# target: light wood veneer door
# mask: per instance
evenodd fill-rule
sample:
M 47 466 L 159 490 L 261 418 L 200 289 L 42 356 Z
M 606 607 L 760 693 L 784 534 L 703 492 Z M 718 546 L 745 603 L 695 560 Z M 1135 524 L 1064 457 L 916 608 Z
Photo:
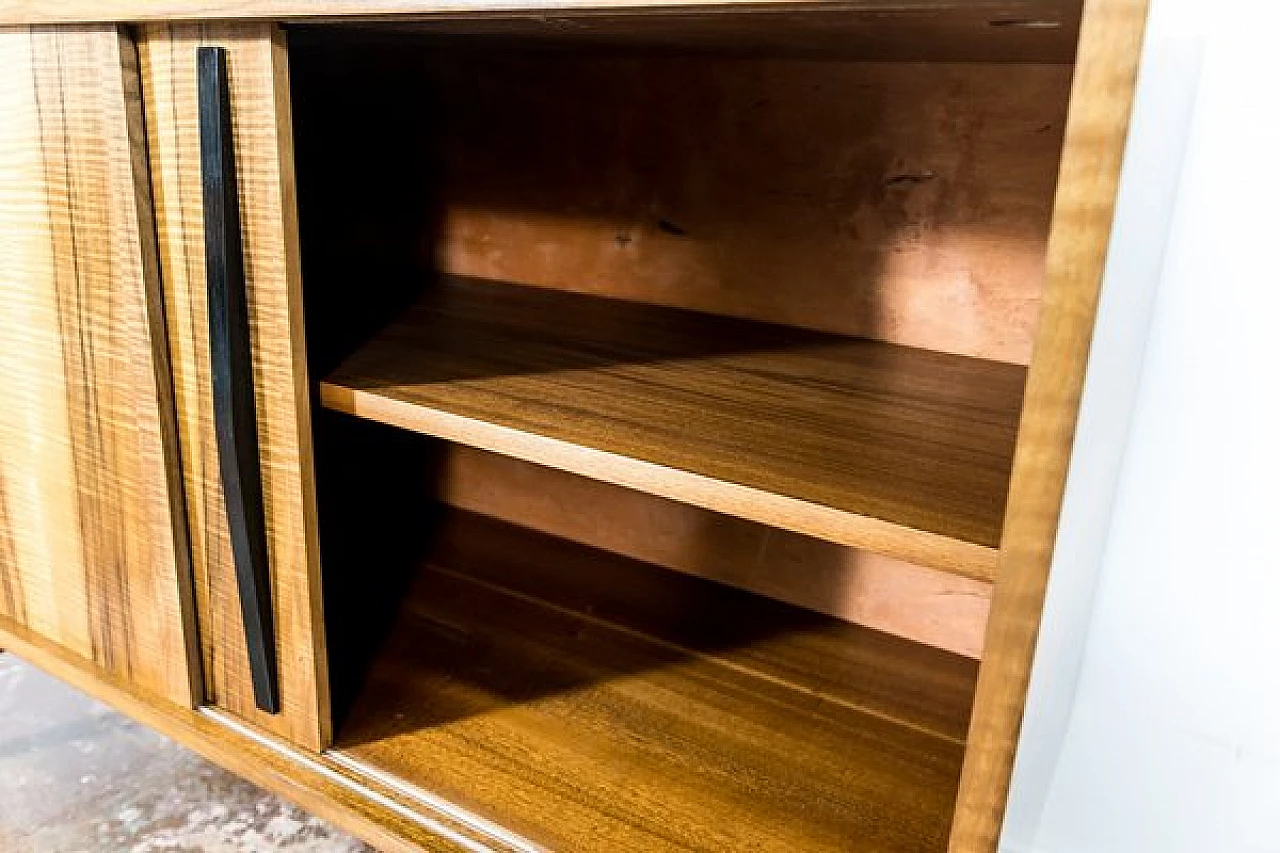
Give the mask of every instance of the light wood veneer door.
M 155 25 L 143 28 L 139 42 L 161 266 L 163 275 L 192 550 L 206 700 L 268 731 L 315 750 L 329 741 L 329 714 L 311 461 L 310 405 L 305 363 L 286 50 L 281 30 L 271 23 Z M 225 48 L 244 262 L 245 280 L 281 710 L 274 714 L 259 710 L 255 704 L 219 464 L 211 375 L 196 49 L 202 45 Z
M 5 631 L 27 631 L 57 643 L 139 689 L 178 703 L 192 705 L 200 695 L 189 585 L 190 574 L 148 180 L 136 53 L 132 41 L 114 26 L 0 29 L 0 646 Z

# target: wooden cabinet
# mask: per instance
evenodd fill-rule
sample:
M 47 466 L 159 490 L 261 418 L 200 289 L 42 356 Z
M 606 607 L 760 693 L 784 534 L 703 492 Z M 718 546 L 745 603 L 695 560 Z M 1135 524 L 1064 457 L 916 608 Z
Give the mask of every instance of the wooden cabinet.
M 791 850 L 993 853 L 1002 821 L 1102 274 L 1145 9 L 1141 0 L 880 4 L 589 4 L 483 11 L 409 3 L 274 3 L 252 22 L 238 5 L 146 7 L 119 0 L 103 14 L 137 21 L 136 46 L 112 27 L 12 31 L 3 41 L 4 131 L 3 331 L 0 632 L 55 670 L 219 760 L 390 849 Z M 228 473 L 228 422 L 252 438 L 252 465 Z M 246 505 L 260 522 L 261 556 L 246 551 Z M 162 709 L 138 688 L 202 706 Z M 163 674 L 139 648 L 171 648 Z M 406 22 L 348 16 L 421 12 Z
M 48 639 L 107 672 L 165 700 L 191 706 L 198 698 L 182 486 L 176 475 L 177 448 L 142 121 L 141 89 L 133 43 L 114 26 L 10 29 L 0 31 L 0 352 L 0 624 Z

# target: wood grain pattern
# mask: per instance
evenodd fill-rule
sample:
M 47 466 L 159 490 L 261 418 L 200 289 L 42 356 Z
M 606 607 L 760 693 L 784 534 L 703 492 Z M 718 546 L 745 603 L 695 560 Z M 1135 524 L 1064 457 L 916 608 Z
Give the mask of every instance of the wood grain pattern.
M 0 30 L 0 371 L 0 614 L 155 697 L 189 706 L 198 699 L 199 686 L 185 529 L 142 126 L 142 106 L 134 46 L 115 26 Z
M 268 24 L 145 27 L 140 44 L 161 264 L 165 280 L 170 338 L 208 701 L 311 749 L 328 741 L 328 702 L 312 481 L 310 415 L 304 352 L 286 54 L 280 31 Z M 215 45 L 227 48 L 234 138 L 238 175 L 273 606 L 275 610 L 282 710 L 278 716 L 259 712 L 254 706 L 218 464 L 210 373 L 195 62 L 198 45 Z
M 929 569 L 870 552 L 838 545 L 499 455 L 450 443 L 446 448 L 435 488 L 438 498 L 450 505 L 638 560 L 713 580 L 840 618 L 853 623 L 974 658 L 981 655 L 991 584 Z
M 1070 79 L 1070 66 L 819 61 L 714 53 L 549 48 L 529 39 L 396 37 L 365 42 L 345 30 L 291 32 L 291 67 L 296 95 L 300 186 L 314 195 L 303 222 L 308 294 L 330 288 L 343 306 L 352 275 L 369 281 L 370 298 L 389 285 L 372 271 L 395 251 L 449 273 L 705 311 L 1022 364 L 1028 361 L 1038 312 L 1047 235 Z M 418 232 L 403 233 L 416 215 Z
M 1146 0 L 1089 0 L 1086 7 L 1047 263 L 1048 274 L 1041 325 L 1030 370 L 1005 523 L 999 574 L 994 594 L 950 853 L 992 853 L 997 846 L 1037 639 L 1106 257 L 1146 16 Z
M 593 850 L 927 851 L 944 849 L 975 668 L 972 662 L 760 598 L 475 517 L 460 516 L 446 522 L 395 630 L 339 738 L 338 750 L 554 849 Z
M 426 21 L 428 25 L 449 30 L 456 19 L 463 28 L 499 33 L 593 36 L 626 43 L 655 37 L 682 45 L 729 44 L 740 47 L 755 44 L 812 50 L 817 46 L 874 58 L 957 60 L 1068 62 L 1075 48 L 1080 0 L 763 0 L 464 0 L 161 0 L 0 0 L 0 22 L 27 23 L 85 21 L 259 18 L 295 20 L 346 17 Z
M 359 837 L 384 853 L 474 853 L 478 850 L 505 849 L 461 820 L 459 810 L 442 810 L 409 797 L 366 776 L 359 776 L 328 758 L 303 752 L 282 741 L 237 727 L 234 720 L 202 710 L 156 702 L 154 696 L 123 679 L 111 675 L 0 614 L 0 645 L 67 683 L 227 769 Z
M 470 280 L 448 279 L 324 380 L 321 401 L 330 408 L 799 532 L 969 576 L 989 577 L 995 558 L 1023 377 L 1021 367 L 844 337 L 586 296 Z

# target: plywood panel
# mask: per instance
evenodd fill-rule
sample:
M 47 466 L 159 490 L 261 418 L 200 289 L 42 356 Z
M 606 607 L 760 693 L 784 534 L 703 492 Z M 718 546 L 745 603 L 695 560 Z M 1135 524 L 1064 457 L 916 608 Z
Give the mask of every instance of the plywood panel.
M 317 748 L 327 740 L 328 712 L 311 465 L 309 408 L 303 342 L 286 55 L 281 34 L 272 24 L 153 26 L 143 30 L 140 44 L 162 271 L 165 278 L 175 389 L 189 511 L 206 687 L 209 701 L 303 745 Z M 266 520 L 280 671 L 282 712 L 274 717 L 254 708 L 217 458 L 210 379 L 195 63 L 198 45 L 215 45 L 227 48 L 233 128 L 238 175 Z
M 152 695 L 190 706 L 199 695 L 182 501 L 144 145 L 138 71 L 133 43 L 113 26 L 0 30 L 0 359 L 0 613 Z

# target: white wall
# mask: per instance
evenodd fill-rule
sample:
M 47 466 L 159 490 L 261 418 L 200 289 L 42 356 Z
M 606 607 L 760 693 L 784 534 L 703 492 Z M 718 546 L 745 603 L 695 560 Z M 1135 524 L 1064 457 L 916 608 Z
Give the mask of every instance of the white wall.
M 1280 850 L 1280 268 L 1280 44 L 1280 12 L 1270 0 L 1153 0 L 1148 37 L 1081 424 L 1002 849 L 1014 853 L 1251 853 Z

